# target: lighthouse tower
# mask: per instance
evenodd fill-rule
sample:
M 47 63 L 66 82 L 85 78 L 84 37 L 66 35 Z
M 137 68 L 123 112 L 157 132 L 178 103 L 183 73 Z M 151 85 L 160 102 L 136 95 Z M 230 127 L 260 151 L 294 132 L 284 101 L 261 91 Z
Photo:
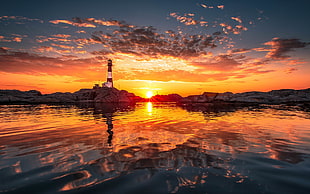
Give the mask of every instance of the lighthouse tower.
M 112 71 L 112 61 L 110 58 L 108 61 L 108 68 L 107 79 L 107 83 L 106 81 L 103 85 L 103 87 L 105 87 L 113 88 Z

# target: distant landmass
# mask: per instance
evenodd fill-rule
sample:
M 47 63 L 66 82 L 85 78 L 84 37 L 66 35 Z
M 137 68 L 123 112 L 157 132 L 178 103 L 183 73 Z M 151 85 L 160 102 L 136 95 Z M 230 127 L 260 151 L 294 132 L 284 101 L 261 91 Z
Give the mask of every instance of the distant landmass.
M 258 91 L 239 93 L 234 94 L 230 92 L 220 93 L 205 92 L 200 95 L 192 95 L 185 97 L 183 97 L 177 94 L 161 95 L 156 95 L 149 99 L 145 99 L 123 90 L 119 90 L 115 88 L 101 87 L 103 88 L 83 89 L 73 93 L 68 92 L 64 93 L 58 92 L 50 94 L 41 94 L 41 92 L 36 90 L 23 91 L 15 90 L 0 90 L 0 103 L 4 104 L 11 103 L 70 103 L 81 102 L 116 103 L 133 103 L 141 101 L 162 102 L 175 102 L 187 104 L 196 103 L 218 103 L 222 102 L 235 103 L 249 103 L 270 104 L 310 102 L 310 88 L 301 90 L 286 89 L 274 90 L 267 92 L 256 92 Z

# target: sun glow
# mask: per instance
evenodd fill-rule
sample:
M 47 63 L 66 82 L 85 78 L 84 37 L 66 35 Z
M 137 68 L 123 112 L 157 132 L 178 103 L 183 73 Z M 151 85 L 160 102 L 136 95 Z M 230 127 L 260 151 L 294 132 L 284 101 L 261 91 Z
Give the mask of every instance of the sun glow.
M 154 93 L 151 91 L 147 91 L 146 93 L 146 97 L 148 98 L 152 98 L 150 97 L 154 96 Z

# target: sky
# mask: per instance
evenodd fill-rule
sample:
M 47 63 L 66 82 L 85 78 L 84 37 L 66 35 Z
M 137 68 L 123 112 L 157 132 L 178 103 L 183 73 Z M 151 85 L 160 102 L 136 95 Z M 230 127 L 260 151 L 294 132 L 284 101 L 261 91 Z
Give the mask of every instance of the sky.
M 206 92 L 224 92 L 267 91 L 279 89 L 305 89 L 310 87 L 310 26 L 308 22 L 310 18 L 310 2 L 306 0 L 255 0 L 251 1 L 245 0 L 115 0 L 111 1 L 101 0 L 55 0 L 51 1 L 37 0 L 11 0 L 2 2 L 0 9 L 0 89 L 39 90 L 44 94 L 56 92 L 75 92 L 82 88 L 92 88 L 94 84 L 100 84 L 106 81 L 107 73 L 107 59 L 113 59 L 113 77 L 114 87 L 131 92 L 143 97 L 148 93 L 159 94 L 177 93 L 184 96 Z

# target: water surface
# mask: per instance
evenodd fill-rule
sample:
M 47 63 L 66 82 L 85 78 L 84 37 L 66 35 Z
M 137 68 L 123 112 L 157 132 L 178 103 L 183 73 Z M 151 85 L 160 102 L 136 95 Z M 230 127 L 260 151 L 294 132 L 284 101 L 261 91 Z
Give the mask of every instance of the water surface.
M 134 106 L 126 105 L 92 104 L 70 105 L 0 105 L 0 192 L 13 193 L 310 193 L 310 113 L 294 106 L 286 107 L 282 106 L 240 107 L 223 106 L 219 107 L 210 106 L 181 107 L 171 104 L 140 103 Z

